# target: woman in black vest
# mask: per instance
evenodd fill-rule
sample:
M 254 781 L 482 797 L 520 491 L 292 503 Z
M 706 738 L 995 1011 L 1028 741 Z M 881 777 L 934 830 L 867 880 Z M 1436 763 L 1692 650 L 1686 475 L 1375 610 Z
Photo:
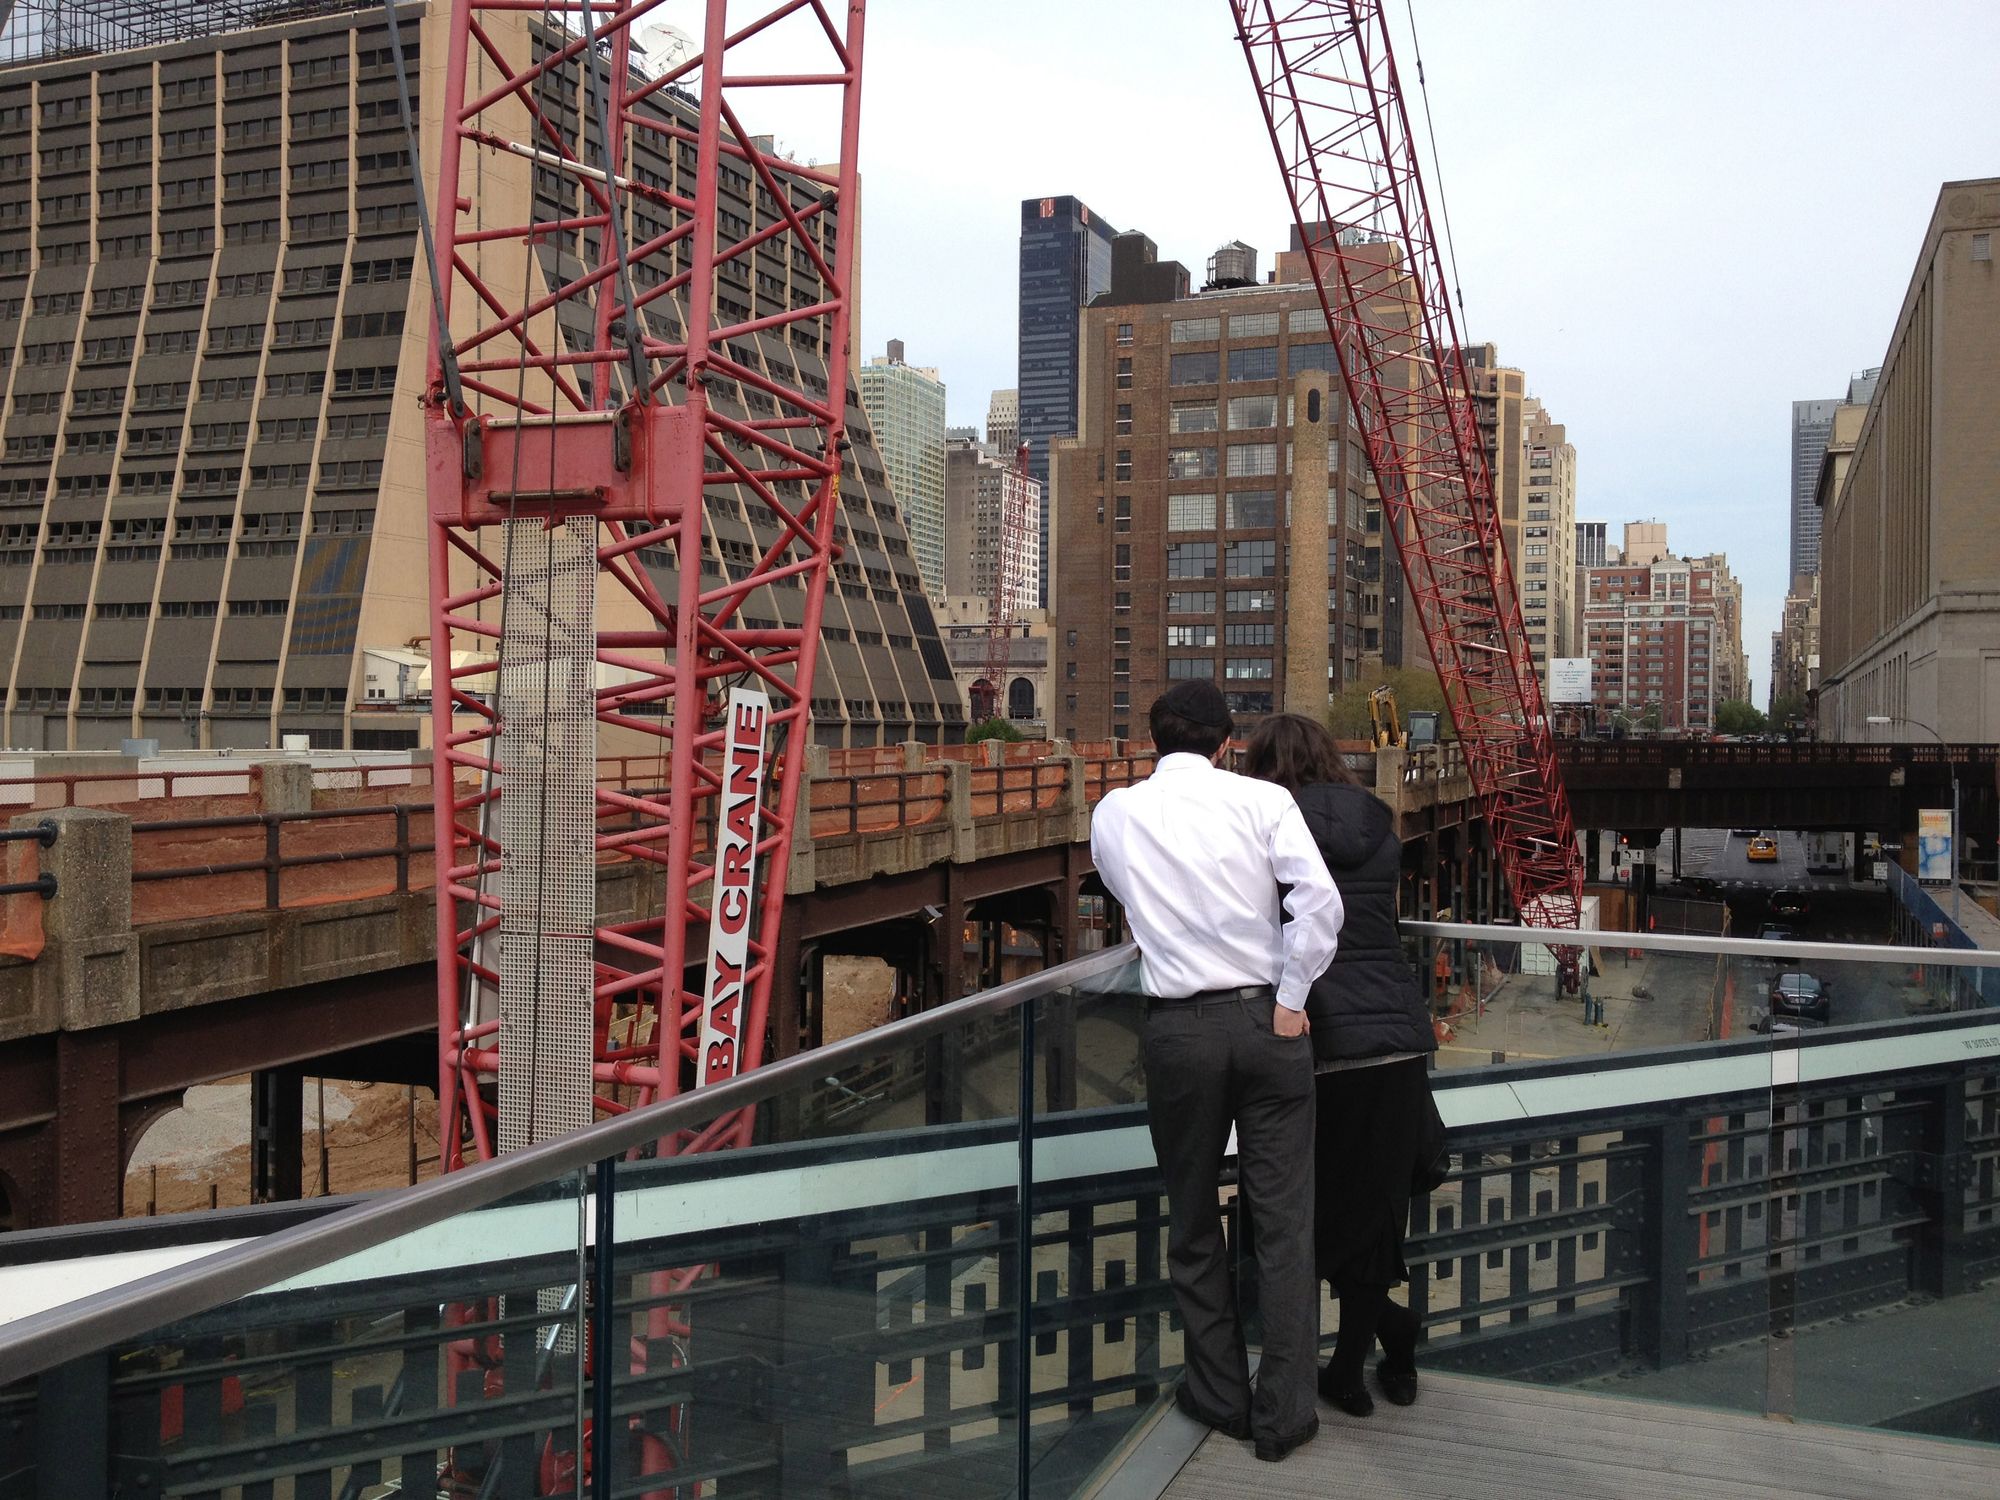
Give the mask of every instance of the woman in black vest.
M 1268 718 L 1250 738 L 1242 768 L 1247 774 L 1283 785 L 1293 793 L 1341 894 L 1345 915 L 1336 959 L 1310 990 L 1308 1012 L 1317 1073 L 1316 1267 L 1340 1300 L 1337 1351 L 1319 1377 L 1321 1395 L 1358 1418 L 1374 1409 L 1362 1375 L 1368 1352 L 1379 1337 L 1385 1354 L 1375 1373 L 1383 1396 L 1401 1406 L 1415 1401 L 1417 1320 L 1389 1291 L 1408 1276 L 1403 1250 L 1412 1184 L 1428 1122 L 1434 1118 L 1426 1069 L 1437 1043 L 1419 982 L 1400 948 L 1396 917 L 1401 855 L 1392 812 L 1351 775 L 1329 731 L 1301 715 Z

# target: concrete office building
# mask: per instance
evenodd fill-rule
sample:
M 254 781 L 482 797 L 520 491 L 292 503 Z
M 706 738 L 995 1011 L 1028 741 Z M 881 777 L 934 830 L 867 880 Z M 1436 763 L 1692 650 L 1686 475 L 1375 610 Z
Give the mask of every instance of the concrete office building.
M 1041 573 L 1038 583 L 1038 604 L 1047 609 L 1053 564 L 1051 518 L 1055 498 L 1050 483 L 1050 442 L 1078 432 L 1079 350 L 1082 308 L 1110 286 L 1112 227 L 1073 196 L 1025 199 L 1020 210 L 1016 441 L 1030 444 L 1030 475 L 1043 487 L 1040 526 Z
M 925 591 L 935 604 L 945 593 L 945 491 L 946 387 L 935 368 L 908 365 L 902 340 L 890 339 L 885 356 L 874 358 L 858 372 L 860 393 L 892 494 L 898 502 Z
M 1772 634 L 1771 689 L 1767 707 L 1775 715 L 1783 703 L 1797 704 L 1810 716 L 1812 696 L 1818 691 L 1820 662 L 1820 576 L 1808 575 L 1794 578 L 1783 605 L 1780 630 Z
M 1852 375 L 1844 399 L 1796 401 L 1792 408 L 1790 578 L 1817 573 L 1820 565 L 1822 512 L 1816 498 L 1821 469 L 1832 435 L 1836 414 L 1841 406 L 1868 406 L 1881 373 L 1878 366 Z
M 229 31 L 235 12 L 126 7 L 112 36 L 125 50 L 42 57 L 42 37 L 22 36 L 0 76 L 0 595 L 0 668 L 6 691 L 5 743 L 33 748 L 110 747 L 135 734 L 173 746 L 265 747 L 296 731 L 320 745 L 389 748 L 422 743 L 429 716 L 422 677 L 378 672 L 378 698 L 365 697 L 368 653 L 405 651 L 429 635 L 422 392 L 430 305 L 391 54 L 380 8 L 289 4 L 285 23 Z M 851 387 L 847 405 L 850 458 L 838 528 L 846 553 L 828 590 L 813 734 L 827 744 L 955 738 L 964 723 L 958 692 L 865 416 Z M 747 564 L 776 538 L 757 508 L 712 489 L 704 572 Z M 723 304 L 726 317 L 746 319 L 820 296 L 808 262 L 773 256 Z M 573 187 L 526 172 L 487 174 L 479 212 L 519 224 L 535 191 L 538 219 L 575 214 Z M 442 96 L 444 11 L 402 11 L 413 86 L 425 105 Z M 786 377 L 825 372 L 804 331 L 739 340 L 734 352 Z M 642 132 L 633 169 L 691 197 L 693 158 Z M 747 180 L 722 183 L 722 209 L 754 227 L 773 212 Z M 515 265 L 543 286 L 575 256 L 555 235 Z M 804 593 L 782 586 L 751 596 L 746 616 L 797 620 Z M 747 391 L 713 380 L 708 392 L 726 411 L 751 416 Z M 675 558 L 664 548 L 638 554 L 672 597 Z M 667 298 L 647 318 L 669 336 L 680 314 Z M 588 338 L 584 308 L 565 311 L 569 336 Z M 635 268 L 642 290 L 663 273 Z
M 1039 486 L 1014 474 L 1015 452 L 957 439 L 947 444 L 945 492 L 945 593 L 948 601 L 971 600 L 979 605 L 981 620 L 989 617 L 1002 544 L 1002 497 L 1011 486 L 1027 483 L 1037 514 L 1039 510 Z M 1027 552 L 1014 571 L 1018 583 L 1003 605 L 1009 614 L 1017 616 L 1034 608 L 1039 566 L 1039 536 L 1031 529 L 1021 541 Z M 952 615 L 960 624 L 966 623 L 961 610 Z
M 1575 560 L 1572 573 L 1570 650 L 1567 654 L 1573 656 L 1580 654 L 1585 639 L 1583 623 L 1586 592 L 1586 574 L 1589 569 L 1602 566 L 1617 556 L 1616 550 L 1608 547 L 1608 526 L 1606 522 L 1578 521 L 1574 527 L 1574 544 Z
M 1725 552 L 1688 558 L 1691 568 L 1711 574 L 1716 625 L 1712 643 L 1713 695 L 1716 704 L 1733 701 L 1749 702 L 1750 692 L 1748 660 L 1743 644 L 1743 590 L 1741 581 L 1733 575 Z
M 999 453 L 1011 457 L 1018 446 L 1020 439 L 1020 413 L 1018 391 L 1011 389 L 1002 389 L 991 392 L 986 419 L 985 442 Z
M 1869 715 L 1891 715 L 1928 726 L 1950 742 L 2000 741 L 2000 453 L 2000 342 L 1992 334 L 2000 325 L 2000 177 L 1942 185 L 1873 391 L 1848 454 L 1829 453 L 1818 490 L 1822 512 L 1819 735 L 1833 740 L 1928 740 L 1930 732 L 1911 723 L 1869 726 Z
M 1821 517 L 1813 497 L 1835 410 L 1840 403 L 1836 398 L 1793 401 L 1791 419 L 1791 481 L 1789 567 L 1788 577 L 1816 573 L 1820 565 Z
M 1542 403 L 1530 396 L 1523 407 L 1524 480 L 1517 543 L 1510 544 L 1529 647 L 1545 683 L 1550 658 L 1575 656 L 1574 604 L 1577 465 L 1575 448 L 1567 439 L 1565 426 L 1550 419 Z
M 1217 681 L 1242 724 L 1282 706 L 1323 713 L 1329 692 L 1359 678 L 1364 559 L 1385 549 L 1364 529 L 1368 460 L 1339 390 L 1324 316 L 1310 283 L 1287 282 L 1283 255 L 1276 283 L 1190 295 L 1185 268 L 1158 260 L 1144 235 L 1125 234 L 1116 241 L 1112 287 L 1085 313 L 1080 436 L 1055 448 L 1059 541 L 1052 724 L 1065 738 L 1143 737 L 1149 702 L 1172 681 L 1203 676 Z M 1288 668 L 1302 663 L 1312 682 L 1288 681 Z M 1296 401 L 1301 375 L 1320 399 Z M 1308 540 L 1309 516 L 1322 518 Z

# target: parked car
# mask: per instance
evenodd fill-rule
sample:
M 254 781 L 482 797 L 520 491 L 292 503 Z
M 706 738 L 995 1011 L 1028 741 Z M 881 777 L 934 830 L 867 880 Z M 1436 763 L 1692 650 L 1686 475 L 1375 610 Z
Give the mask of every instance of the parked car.
M 1775 892 L 1770 899 L 1769 910 L 1773 916 L 1794 919 L 1804 918 L 1809 913 L 1809 899 L 1806 892 L 1792 888 L 1784 888 Z
M 1774 1019 L 1800 1018 L 1822 1022 L 1830 1021 L 1830 986 L 1803 970 L 1779 973 L 1773 980 L 1769 991 L 1770 1013 Z
M 1757 939 L 1762 942 L 1778 942 L 1794 940 L 1795 934 L 1792 929 L 1781 924 L 1766 923 L 1761 926 L 1757 934 Z
M 1750 862 L 1775 862 L 1778 858 L 1778 847 L 1776 841 L 1768 837 L 1761 836 L 1750 839 L 1745 856 Z

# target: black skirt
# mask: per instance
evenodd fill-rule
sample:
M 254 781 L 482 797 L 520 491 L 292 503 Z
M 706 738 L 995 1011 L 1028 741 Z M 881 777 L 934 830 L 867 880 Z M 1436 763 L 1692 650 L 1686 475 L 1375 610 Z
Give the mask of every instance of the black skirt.
M 1421 1057 L 1318 1074 L 1316 1110 L 1316 1200 L 1315 1251 L 1318 1274 L 1338 1290 L 1370 1284 L 1389 1285 L 1407 1280 L 1404 1245 L 1413 1172 L 1428 1111 L 1427 1058 Z

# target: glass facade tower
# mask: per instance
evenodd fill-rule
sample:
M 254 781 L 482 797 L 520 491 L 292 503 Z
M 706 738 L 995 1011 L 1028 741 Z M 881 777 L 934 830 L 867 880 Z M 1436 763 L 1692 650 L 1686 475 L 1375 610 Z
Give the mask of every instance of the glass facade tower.
M 1041 564 L 1037 593 L 1040 605 L 1047 607 L 1050 545 L 1049 441 L 1077 433 L 1080 309 L 1111 285 L 1111 243 L 1117 232 L 1077 198 L 1064 196 L 1023 200 L 1020 244 L 1018 350 L 1019 440 L 1030 445 L 1031 476 L 1042 486 L 1040 526 Z

